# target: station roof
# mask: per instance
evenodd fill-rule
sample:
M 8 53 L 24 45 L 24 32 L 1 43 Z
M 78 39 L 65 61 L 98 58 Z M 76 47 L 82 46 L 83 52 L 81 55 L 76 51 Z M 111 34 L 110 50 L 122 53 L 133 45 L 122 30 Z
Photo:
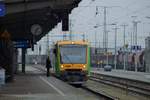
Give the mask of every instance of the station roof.
M 35 42 L 38 41 L 51 30 L 60 22 L 62 21 L 64 14 L 70 14 L 73 8 L 77 7 L 79 3 L 82 0 L 5 0 L 0 4 L 3 4 L 5 7 L 5 16 L 1 17 L 0 18 L 0 33 L 2 33 L 5 31 L 6 31 L 11 34 L 10 35 L 12 40 L 19 40 L 24 39 L 31 40 L 31 39 L 35 41 Z

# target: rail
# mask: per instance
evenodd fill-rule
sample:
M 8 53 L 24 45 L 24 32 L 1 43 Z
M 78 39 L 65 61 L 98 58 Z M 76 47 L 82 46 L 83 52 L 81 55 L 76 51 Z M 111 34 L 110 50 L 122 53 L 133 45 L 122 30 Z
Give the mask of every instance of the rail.
M 81 88 L 94 94 L 100 97 L 101 98 L 103 99 L 101 100 L 120 100 L 118 98 L 111 96 L 103 92 L 97 91 L 96 91 L 85 85 L 84 87 L 84 84 Z
M 116 87 L 123 89 L 127 92 L 126 93 L 132 92 L 133 93 L 146 96 L 149 97 L 150 97 L 150 83 L 137 80 L 128 79 L 126 78 L 122 78 L 114 76 L 106 75 L 98 73 L 96 73 L 92 72 L 91 75 L 90 80 L 96 81 L 102 83 Z
M 116 98 L 116 97 L 111 96 L 105 93 L 96 91 L 92 89 L 90 89 L 92 88 L 85 85 L 83 85 L 79 87 L 94 94 L 98 96 L 103 100 L 119 100 L 117 99 Z M 46 72 L 46 69 L 42 67 L 38 66 L 31 66 L 33 67 L 40 71 L 45 72 Z M 57 77 L 53 74 L 52 72 L 52 76 Z

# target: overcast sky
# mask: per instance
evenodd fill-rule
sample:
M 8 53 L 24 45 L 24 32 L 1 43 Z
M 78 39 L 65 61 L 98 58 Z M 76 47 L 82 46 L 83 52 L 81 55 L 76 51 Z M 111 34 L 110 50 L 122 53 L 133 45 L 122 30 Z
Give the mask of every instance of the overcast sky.
M 126 44 L 127 42 L 130 46 L 131 38 L 131 33 L 133 30 L 133 24 L 132 22 L 134 19 L 142 22 L 138 24 L 138 44 L 143 46 L 142 47 L 146 46 L 145 45 L 145 37 L 149 35 L 150 31 L 150 19 L 146 18 L 146 16 L 150 16 L 150 0 L 82 0 L 82 1 L 79 5 L 79 7 L 75 8 L 70 15 L 70 19 L 72 20 L 72 32 L 77 36 L 73 39 L 81 39 L 82 34 L 85 34 L 87 39 L 91 42 L 95 42 L 95 32 L 97 37 L 96 39 L 100 42 L 100 47 L 102 47 L 103 37 L 103 26 L 99 26 L 98 28 L 94 29 L 94 26 L 97 25 L 103 25 L 104 20 L 104 16 L 103 11 L 104 13 L 103 6 L 107 6 L 107 24 L 116 23 L 120 29 L 118 30 L 117 37 L 117 46 L 121 47 L 123 44 L 123 27 L 119 25 L 125 24 L 123 23 L 128 24 L 128 26 L 126 30 Z M 114 47 L 114 30 L 111 29 L 115 26 L 107 26 L 107 30 L 109 31 L 108 42 L 109 47 L 112 48 Z M 53 35 L 62 34 L 61 29 L 61 23 L 60 23 L 48 34 Z M 62 39 L 62 37 L 59 38 L 54 37 L 53 36 L 52 41 L 59 39 Z M 46 38 L 44 38 L 40 41 L 45 41 Z M 134 18 L 130 16 L 137 16 L 137 18 Z M 42 44 L 46 42 L 44 42 L 39 42 L 39 44 Z M 96 5 L 98 9 L 96 11 Z M 97 11 L 97 15 L 96 13 Z

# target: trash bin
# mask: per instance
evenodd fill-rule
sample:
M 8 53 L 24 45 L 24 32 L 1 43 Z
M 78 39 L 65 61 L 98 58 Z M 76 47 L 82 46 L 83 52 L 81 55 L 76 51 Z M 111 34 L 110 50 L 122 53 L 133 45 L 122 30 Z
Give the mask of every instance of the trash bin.
M 5 69 L 1 68 L 0 69 L 0 85 L 4 85 L 5 83 Z

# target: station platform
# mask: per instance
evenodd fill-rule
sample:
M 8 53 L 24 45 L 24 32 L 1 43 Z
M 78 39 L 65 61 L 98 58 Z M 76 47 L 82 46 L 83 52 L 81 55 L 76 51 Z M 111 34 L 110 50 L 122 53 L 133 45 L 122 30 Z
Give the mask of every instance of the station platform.
M 13 82 L 9 83 L 7 83 L 4 85 L 0 87 L 0 100 L 99 100 L 99 98 L 91 93 L 81 89 L 82 88 L 77 88 L 70 85 L 52 76 L 48 77 L 46 77 L 46 72 L 40 70 L 36 68 L 35 67 L 42 67 L 43 69 L 45 68 L 44 66 L 34 65 L 34 67 L 33 66 L 26 66 L 26 73 L 24 74 L 19 71 L 15 77 Z
M 150 73 L 138 72 L 131 71 L 117 70 L 108 71 L 104 71 L 104 69 L 98 68 L 93 68 L 91 72 L 95 73 L 99 73 L 105 75 L 116 77 L 127 79 L 140 81 L 143 82 L 150 83 Z

